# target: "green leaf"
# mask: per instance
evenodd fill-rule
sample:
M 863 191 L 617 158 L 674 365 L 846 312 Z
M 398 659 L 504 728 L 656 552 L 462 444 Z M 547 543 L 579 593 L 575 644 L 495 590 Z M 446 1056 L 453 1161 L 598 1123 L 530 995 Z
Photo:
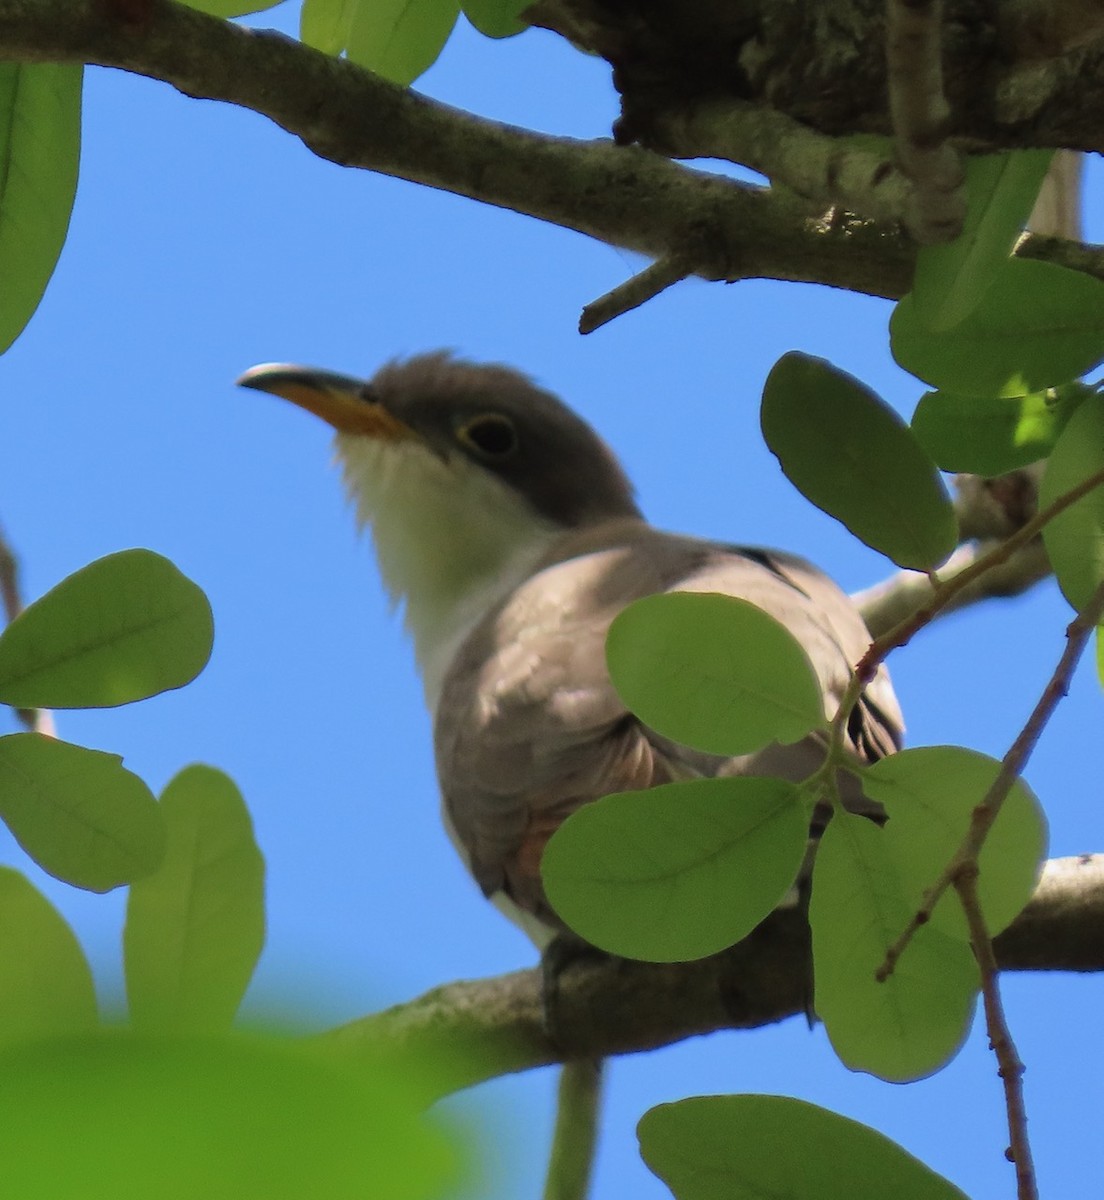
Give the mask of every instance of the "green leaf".
M 1104 577 L 1104 487 L 1099 486 L 1046 524 L 1043 529 L 1043 540 L 1061 590 L 1073 607 L 1079 611 L 1087 604 Z M 1085 401 L 1071 417 L 1050 455 L 1040 487 L 1039 506 L 1046 508 L 1077 485 L 1104 470 L 1104 395 L 1097 394 Z
M 21 64 L 0 62 L 0 353 L 8 349 L 37 309 L 66 239 L 77 182 L 80 148 L 82 67 L 74 64 Z
M 760 421 L 765 440 L 793 484 L 813 503 L 843 523 L 856 536 L 902 566 L 923 570 L 937 566 L 954 550 L 958 537 L 953 507 L 931 460 L 894 411 L 866 386 L 824 360 L 791 351 L 775 364 L 765 384 Z
M 1104 686 L 1104 626 L 1098 626 L 1096 630 L 1096 658 L 1097 674 L 1103 688 Z
M 181 0 L 186 6 L 209 15 L 224 18 L 233 18 L 269 10 L 277 6 L 283 0 Z
M 964 1193 L 877 1131 L 830 1111 L 791 1097 L 762 1095 L 698 1096 L 651 1108 L 637 1125 L 643 1161 L 682 1200 L 869 1200 L 891 1194 L 894 1200 L 966 1200 Z
M 0 815 L 22 848 L 48 873 L 75 886 L 102 893 L 155 871 L 164 853 L 165 828 L 155 799 L 142 780 L 122 767 L 121 757 L 81 747 L 38 734 L 28 733 L 0 736 Z
M 1001 767 L 997 760 L 957 745 L 911 748 L 881 759 L 863 774 L 863 792 L 884 806 L 889 817 L 883 836 L 893 855 L 912 910 L 916 911 L 926 890 L 934 884 L 968 833 L 973 809 L 982 801 Z M 1046 818 L 1035 797 L 1021 779 L 1013 786 L 985 842 L 979 858 L 978 896 L 989 932 L 995 937 L 1021 912 L 1034 892 L 1047 844 Z M 943 897 L 932 915 L 932 922 L 947 933 L 967 941 L 970 935 L 957 895 L 951 890 Z
M 446 43 L 459 15 L 459 0 L 359 0 L 352 18 L 346 52 L 350 60 L 400 85 L 409 85 L 428 69 L 437 58 Z
M 358 0 L 303 0 L 300 19 L 300 39 L 303 43 L 321 51 L 336 56 L 343 51 L 348 41 L 350 26 Z
M 644 597 L 618 614 L 607 635 L 606 656 L 612 681 L 623 701 L 642 721 L 665 737 L 707 752 L 726 756 L 750 753 L 772 743 L 789 744 L 825 723 L 824 703 L 816 676 L 802 648 L 782 624 L 749 602 L 722 594 L 675 592 Z
M 922 397 L 911 421 L 914 435 L 943 470 L 975 474 L 990 478 L 1024 467 L 1047 456 L 1072 413 L 1093 390 L 1080 384 L 1074 383 L 1021 397 L 983 397 L 957 396 L 944 392 L 928 392 Z
M 891 348 L 897 364 L 935 388 L 956 394 L 983 396 L 1019 396 L 1075 380 L 1104 358 L 1104 282 L 1080 272 L 1041 261 L 1013 258 L 1001 265 L 994 281 L 972 312 L 950 330 L 935 333 L 926 327 L 910 294 L 897 305 L 890 320 Z
M 919 248 L 912 292 L 917 319 L 933 332 L 949 329 L 967 317 L 980 302 L 1028 220 L 1053 155 L 1051 150 L 1031 150 L 969 157 L 967 165 L 968 212 L 962 233 L 953 243 Z
M 880 828 L 864 818 L 838 811 L 832 818 L 818 848 L 814 870 L 810 915 L 813 937 L 815 1007 L 841 1060 L 851 1069 L 869 1072 L 891 1081 L 906 1081 L 933 1073 L 955 1054 L 968 1033 L 979 983 L 978 971 L 969 946 L 930 924 L 921 927 L 885 982 L 874 979 L 887 951 L 909 923 L 916 909 L 906 882 Z
M 490 38 L 503 38 L 515 35 L 529 27 L 529 23 L 521 19 L 521 13 L 530 6 L 533 0 L 463 0 L 462 9 L 469 22 L 481 33 Z
M 793 884 L 806 852 L 810 813 L 799 788 L 780 779 L 747 777 L 695 780 L 607 796 L 576 811 L 553 835 L 542 858 L 542 875 L 548 900 L 568 925 L 593 945 L 620 956 L 660 962 L 693 960 L 713 954 L 741 940 L 780 903 Z
M 16 1041 L 91 1031 L 97 1020 L 97 1008 L 91 970 L 76 938 L 62 916 L 18 871 L 0 866 L 0 1047 Z
M 132 549 L 103 557 L 71 575 L 21 613 L 0 636 L 0 701 L 14 706 L 56 708 L 113 707 L 183 686 L 200 672 L 210 656 L 213 634 L 211 610 L 204 593 L 168 560 L 148 550 Z
M 218 1032 L 230 1026 L 250 980 L 264 941 L 264 862 L 254 839 L 251 818 L 232 779 L 212 768 L 195 764 L 179 773 L 166 788 L 160 801 L 167 832 L 165 859 L 157 871 L 132 885 L 128 899 L 124 946 L 127 991 L 132 1020 L 136 1028 L 192 1032 Z
M 0 1058 L 0 1145 L 6 1193 L 21 1200 L 116 1200 L 127 1198 L 246 1200 L 310 1197 L 426 1200 L 459 1194 L 459 1150 L 438 1123 L 418 1112 L 402 1074 L 375 1066 L 355 1073 L 315 1058 L 290 1040 L 235 1037 L 169 1038 L 115 1031 L 94 1036 L 49 1040 L 10 1050 Z

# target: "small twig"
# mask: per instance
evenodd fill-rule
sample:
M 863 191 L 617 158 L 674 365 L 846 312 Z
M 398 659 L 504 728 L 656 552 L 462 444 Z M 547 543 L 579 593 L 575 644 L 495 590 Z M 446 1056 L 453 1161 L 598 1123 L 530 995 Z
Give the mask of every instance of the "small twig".
M 543 1200 L 587 1200 L 597 1139 L 598 1121 L 602 1087 L 603 1063 L 601 1059 L 573 1059 L 564 1063 L 561 1071 L 557 1097 L 557 1117 Z
M 0 600 L 3 606 L 5 623 L 10 624 L 23 610 L 19 581 L 18 560 L 0 527 Z M 14 710 L 19 721 L 28 731 L 41 733 L 47 736 L 57 736 L 52 715 L 48 710 L 18 708 Z
M 998 968 L 992 942 L 980 905 L 977 888 L 978 874 L 976 860 L 972 868 L 961 872 L 954 882 L 969 926 L 971 943 L 979 968 L 984 1009 L 990 1045 L 996 1057 L 1004 1091 L 1009 1133 L 1009 1147 L 1006 1153 L 1016 1170 L 1018 1200 L 1037 1200 L 1038 1193 L 1027 1127 L 1027 1118 L 1022 1082 L 1025 1067 L 1016 1049 L 1004 1012 L 1000 994 Z
M 907 927 L 889 949 L 876 977 L 882 981 L 892 973 L 901 955 L 917 931 L 929 921 L 934 908 L 948 887 L 955 886 L 960 875 L 975 869 L 982 845 L 1016 779 L 1021 775 L 1032 752 L 1058 703 L 1068 691 L 1069 681 L 1088 640 L 1104 614 L 1104 582 L 1066 629 L 1067 644 L 1052 675 L 1028 719 L 1001 762 L 1000 768 L 985 796 L 973 812 L 969 828 L 960 846 L 934 885 L 925 892 L 922 903 Z
M 959 235 L 965 215 L 964 169 L 959 155 L 946 140 L 951 110 L 944 94 L 942 64 L 942 0 L 887 0 L 886 21 L 887 80 L 892 122 L 896 138 L 898 162 L 914 186 L 913 202 L 906 224 L 913 237 L 922 244 L 946 242 Z
M 584 335 L 592 332 L 627 312 L 640 306 L 674 284 L 684 279 L 693 272 L 693 265 L 681 255 L 671 255 L 659 259 L 644 270 L 584 307 L 579 320 L 579 332 Z

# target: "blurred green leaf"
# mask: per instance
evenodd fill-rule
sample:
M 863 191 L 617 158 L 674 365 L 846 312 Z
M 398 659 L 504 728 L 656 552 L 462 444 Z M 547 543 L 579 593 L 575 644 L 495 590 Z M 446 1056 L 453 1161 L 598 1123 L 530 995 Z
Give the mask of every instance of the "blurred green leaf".
M 913 911 L 918 908 L 926 890 L 934 884 L 960 846 L 969 829 L 972 812 L 983 799 L 1001 767 L 999 761 L 961 746 L 936 746 L 907 749 L 876 762 L 863 776 L 863 792 L 884 806 L 889 819 L 882 834 L 894 856 Z M 1032 896 L 1047 846 L 1046 818 L 1035 797 L 1021 779 L 1013 786 L 985 842 L 979 860 L 978 896 L 989 932 L 995 937 L 1019 914 Z M 952 889 L 943 897 L 932 915 L 932 922 L 947 933 L 966 941 L 970 937 L 960 902 Z
M 0 736 L 0 816 L 21 846 L 44 871 L 72 885 L 102 893 L 156 870 L 164 852 L 165 834 L 161 813 L 153 796 L 142 780 L 122 767 L 121 757 L 81 747 L 35 733 Z
M 1104 626 L 1098 626 L 1096 632 L 1096 656 L 1097 674 L 1103 688 L 1104 686 Z
M 956 1053 L 968 1033 L 979 983 L 978 971 L 969 945 L 929 924 L 920 928 L 884 984 L 874 978 L 888 950 L 908 925 L 916 909 L 908 882 L 903 879 L 881 829 L 867 819 L 838 811 L 832 818 L 818 848 L 814 869 L 810 915 L 813 937 L 815 1007 L 841 1060 L 848 1066 L 898 1083 L 934 1073 Z
M 1104 489 L 1102 485 L 1047 523 L 1043 529 L 1043 540 L 1061 590 L 1073 607 L 1078 610 L 1085 606 L 1104 577 Z M 1080 483 L 1104 469 L 1104 395 L 1097 394 L 1085 401 L 1071 417 L 1049 457 L 1040 487 L 1039 506 L 1045 508 Z
M 213 768 L 195 764 L 179 773 L 167 786 L 160 801 L 167 832 L 165 857 L 157 871 L 130 886 L 124 940 L 126 980 L 131 1017 L 136 1028 L 185 1032 L 219 1032 L 230 1027 L 248 985 L 264 942 L 264 862 L 254 839 L 251 818 L 233 780 Z
M 542 858 L 542 874 L 548 898 L 561 917 L 591 944 L 620 956 L 658 962 L 691 960 L 711 955 L 741 940 L 780 903 L 793 884 L 806 852 L 810 811 L 799 788 L 780 779 L 747 777 L 687 781 L 607 796 L 576 811 L 553 835 Z
M 186 685 L 204 668 L 212 649 L 213 627 L 210 606 L 202 591 L 168 560 L 148 550 L 134 549 L 105 556 L 74 573 L 22 612 L 0 635 L 0 701 L 14 706 L 54 708 L 113 707 Z
M 896 413 L 866 386 L 824 360 L 791 351 L 773 366 L 762 397 L 761 425 L 765 440 L 793 484 L 813 503 L 843 523 L 857 537 L 902 566 L 923 570 L 938 566 L 957 545 L 957 528 L 952 504 L 931 460 Z
M 77 182 L 80 150 L 82 67 L 75 64 L 23 63 L 0 63 L 0 353 L 7 350 L 28 322 L 40 302 L 66 239 Z
M 920 318 L 912 295 L 905 296 L 896 307 L 890 320 L 891 348 L 897 364 L 935 388 L 955 394 L 983 396 L 1019 396 L 1076 380 L 1104 358 L 1104 282 L 1086 274 L 1041 261 L 1011 258 L 1000 267 L 995 280 L 970 314 L 951 329 L 933 333 Z
M 347 53 L 350 60 L 400 85 L 409 85 L 428 69 L 438 57 L 449 37 L 460 12 L 460 0 L 358 0 L 349 29 Z
M 962 233 L 953 243 L 919 248 L 912 292 L 917 319 L 934 332 L 951 328 L 970 314 L 997 276 L 998 268 L 1009 256 L 1030 215 L 1054 152 L 1048 150 L 1027 150 L 969 157 L 967 165 L 968 212 Z
M 481 33 L 490 38 L 505 38 L 524 31 L 530 25 L 521 19 L 521 13 L 530 6 L 533 0 L 463 0 L 462 5 L 464 14 L 472 25 Z
M 97 1007 L 91 971 L 77 939 L 61 915 L 18 871 L 0 866 L 0 1047 L 22 1040 L 86 1032 L 96 1027 Z
M 652 1108 L 639 1121 L 638 1134 L 643 1160 L 681 1200 L 869 1200 L 891 1194 L 894 1200 L 966 1200 L 964 1193 L 877 1131 L 830 1111 L 794 1098 L 764 1095 L 697 1096 Z
M 789 744 L 826 723 L 820 686 L 804 651 L 783 625 L 747 601 L 716 593 L 674 592 L 649 596 L 635 602 L 615 617 L 607 637 L 606 655 L 612 681 L 624 703 L 645 723 L 668 739 L 725 757 L 753 752 L 773 742 Z
M 283 0 L 181 0 L 186 6 L 209 15 L 229 19 L 269 10 L 277 6 Z
M 348 41 L 350 25 L 358 0 L 304 0 L 300 16 L 300 39 L 303 43 L 328 54 L 339 55 L 344 49 Z
M 994 477 L 1023 467 L 1048 455 L 1073 411 L 1093 390 L 1076 382 L 1021 397 L 983 397 L 957 396 L 942 392 L 928 392 L 922 397 L 911 421 L 914 435 L 943 470 Z
M 6 1192 L 23 1200 L 117 1200 L 131 1196 L 162 1200 L 298 1200 L 303 1197 L 426 1200 L 455 1193 L 459 1153 L 438 1124 L 418 1114 L 399 1073 L 376 1069 L 356 1075 L 317 1060 L 291 1041 L 239 1037 L 170 1039 L 119 1032 L 35 1043 L 0 1055 L 0 1148 Z

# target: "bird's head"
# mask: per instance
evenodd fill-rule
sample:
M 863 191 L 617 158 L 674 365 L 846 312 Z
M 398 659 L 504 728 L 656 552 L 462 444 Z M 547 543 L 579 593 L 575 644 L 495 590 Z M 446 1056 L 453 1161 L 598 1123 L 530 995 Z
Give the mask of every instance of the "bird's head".
M 473 604 L 483 608 L 528 575 L 559 535 L 610 520 L 640 517 L 629 482 L 614 456 L 592 429 L 557 398 L 506 366 L 470 364 L 440 352 L 389 364 L 367 382 L 321 370 L 278 364 L 255 366 L 237 381 L 243 386 L 277 394 L 325 419 L 337 432 L 335 447 L 359 520 L 372 528 L 381 575 L 392 596 L 403 599 L 419 656 Z

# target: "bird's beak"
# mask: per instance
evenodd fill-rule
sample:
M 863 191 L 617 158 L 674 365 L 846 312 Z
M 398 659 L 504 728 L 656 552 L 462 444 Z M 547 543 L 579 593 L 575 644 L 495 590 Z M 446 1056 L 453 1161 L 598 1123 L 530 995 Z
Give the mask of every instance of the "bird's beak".
M 262 364 L 249 369 L 236 381 L 237 385 L 278 395 L 320 417 L 340 432 L 364 435 L 383 440 L 391 440 L 413 436 L 413 430 L 386 410 L 363 381 L 328 371 L 285 364 Z

